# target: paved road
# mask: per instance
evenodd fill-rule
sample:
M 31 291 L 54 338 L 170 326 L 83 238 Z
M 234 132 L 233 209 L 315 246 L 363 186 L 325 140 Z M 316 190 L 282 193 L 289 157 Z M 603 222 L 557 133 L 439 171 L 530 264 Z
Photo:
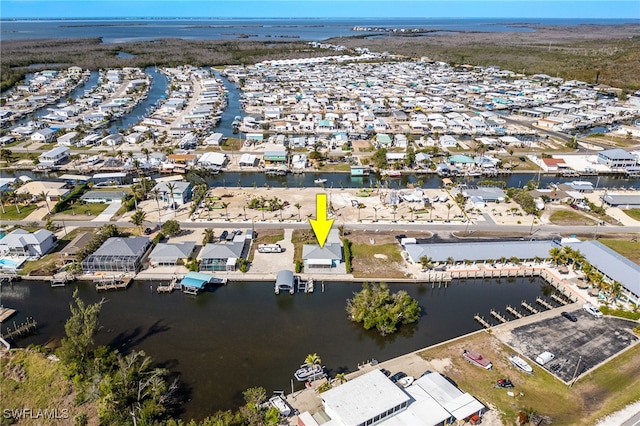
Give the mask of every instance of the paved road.
M 621 426 L 640 426 L 640 412 L 638 412 L 629 419 L 622 424 Z
M 351 223 L 335 222 L 336 227 L 342 225 L 349 230 L 386 231 L 459 231 L 468 230 L 471 235 L 477 231 L 490 231 L 504 233 L 529 233 L 533 235 L 544 234 L 559 234 L 563 235 L 578 234 L 592 234 L 595 230 L 595 226 L 569 226 L 543 225 L 531 227 L 530 225 L 500 225 L 488 223 L 467 224 L 439 223 L 410 223 L 406 222 L 390 223 Z M 239 221 L 220 221 L 198 222 L 185 221 L 180 223 L 182 228 L 197 228 L 223 227 L 227 228 L 231 227 L 261 229 L 306 229 L 310 228 L 309 222 L 261 222 Z M 128 221 L 117 222 L 113 221 L 97 221 L 65 221 L 65 225 L 83 227 L 97 227 L 107 224 L 113 224 L 123 227 L 129 227 L 133 225 Z M 616 233 L 640 233 L 640 226 L 599 226 L 597 230 L 598 235 Z M 11 225 L 24 224 L 24 221 L 0 221 L 0 224 Z M 63 221 L 53 221 L 61 226 Z M 45 222 L 35 222 L 44 226 Z

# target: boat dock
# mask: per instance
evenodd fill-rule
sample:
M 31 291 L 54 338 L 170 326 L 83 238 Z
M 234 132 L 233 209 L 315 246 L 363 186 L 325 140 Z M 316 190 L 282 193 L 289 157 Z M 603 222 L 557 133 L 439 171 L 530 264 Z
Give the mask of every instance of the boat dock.
M 51 287 L 62 287 L 66 286 L 66 283 L 76 280 L 74 275 L 64 272 L 62 273 L 56 274 L 52 276 L 51 281 Z
M 503 323 L 507 323 L 507 319 L 505 318 L 499 313 L 493 309 L 491 309 L 490 312 L 491 315 L 498 320 Z
M 7 341 L 12 340 L 18 337 L 24 336 L 36 331 L 37 329 L 37 323 L 32 317 L 28 317 L 25 322 L 19 324 L 13 323 L 13 329 L 8 327 L 6 333 L 0 333 L 0 337 Z
M 175 290 L 180 288 L 180 284 L 178 284 L 178 278 L 179 277 L 175 276 L 174 277 L 170 283 L 166 285 L 158 285 L 157 289 L 156 289 L 158 293 L 162 294 L 163 293 L 171 293 Z
M 475 316 L 474 314 L 474 319 L 479 322 L 482 326 L 486 328 L 490 328 L 491 326 L 491 324 L 487 322 L 484 318 L 478 314 L 476 314 Z
M 515 317 L 519 319 L 524 317 L 523 316 L 523 315 L 514 308 L 512 306 L 508 305 L 506 308 L 507 312 L 508 312 Z
M 114 276 L 108 277 L 103 277 L 95 279 L 94 281 L 97 291 L 103 290 L 122 289 L 126 289 L 129 285 L 132 279 L 133 278 L 122 275 L 118 276 Z
M 536 314 L 540 312 L 525 301 L 522 301 L 521 304 L 525 309 L 534 314 Z
M 553 306 L 551 305 L 543 299 L 539 297 L 537 297 L 536 300 L 537 303 L 548 309 L 553 309 Z
M 4 322 L 6 320 L 16 313 L 17 311 L 14 309 L 10 308 L 0 307 L 0 323 Z

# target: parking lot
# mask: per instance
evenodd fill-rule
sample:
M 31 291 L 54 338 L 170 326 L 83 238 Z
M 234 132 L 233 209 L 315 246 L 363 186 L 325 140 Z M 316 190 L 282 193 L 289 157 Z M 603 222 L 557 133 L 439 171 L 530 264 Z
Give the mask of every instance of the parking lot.
M 539 354 L 545 351 L 549 351 L 555 355 L 555 359 L 547 363 L 543 367 L 562 380 L 568 382 L 601 363 L 638 341 L 638 337 L 630 330 L 638 324 L 635 322 L 615 317 L 606 317 L 598 319 L 582 310 L 572 312 L 577 318 L 577 322 L 572 322 L 558 314 L 540 321 L 515 328 L 505 336 L 506 343 L 527 357 L 532 364 Z

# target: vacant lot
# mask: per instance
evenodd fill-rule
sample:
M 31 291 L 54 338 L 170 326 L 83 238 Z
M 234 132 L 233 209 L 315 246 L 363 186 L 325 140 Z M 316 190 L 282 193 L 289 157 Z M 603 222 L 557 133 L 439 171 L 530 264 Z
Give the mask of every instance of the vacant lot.
M 603 238 L 598 240 L 600 242 L 635 263 L 640 265 L 640 244 L 637 239 L 634 241 L 630 239 L 611 239 Z
M 549 219 L 553 224 L 560 225 L 574 226 L 581 225 L 595 225 L 596 222 L 592 219 L 579 212 L 570 210 L 559 210 L 554 212 L 550 215 Z
M 636 345 L 603 366 L 581 378 L 574 386 L 570 388 L 541 367 L 532 363 L 534 373 L 530 375 L 515 369 L 508 361 L 508 357 L 514 351 L 489 333 L 478 333 L 471 336 L 440 346 L 420 352 L 420 356 L 439 366 L 438 370 L 452 378 L 464 390 L 470 393 L 485 404 L 493 406 L 502 413 L 502 419 L 505 424 L 513 424 L 519 410 L 532 410 L 541 415 L 549 416 L 554 425 L 563 425 L 594 424 L 598 418 L 615 411 L 640 398 L 640 387 L 634 385 L 640 381 L 640 345 Z M 463 349 L 474 349 L 493 362 L 493 369 L 488 371 L 470 364 L 461 356 Z M 515 386 L 513 398 L 507 394 L 507 390 L 494 387 L 496 380 L 505 377 L 511 379 Z

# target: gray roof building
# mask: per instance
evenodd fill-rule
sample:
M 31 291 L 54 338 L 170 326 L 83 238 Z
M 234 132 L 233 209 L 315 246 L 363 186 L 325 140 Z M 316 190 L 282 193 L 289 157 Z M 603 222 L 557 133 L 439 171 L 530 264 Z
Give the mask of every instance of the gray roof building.
M 405 249 L 414 263 L 419 263 L 419 259 L 423 256 L 427 256 L 434 262 L 446 262 L 448 258 L 453 258 L 455 262 L 460 262 L 466 260 L 470 260 L 483 262 L 490 259 L 495 260 L 502 258 L 507 258 L 516 257 L 520 259 L 533 259 L 537 257 L 544 259 L 549 258 L 549 249 L 560 246 L 552 241 L 528 241 L 525 243 L 518 241 L 507 241 L 505 242 L 475 242 L 459 244 L 453 243 L 421 244 L 405 244 Z
M 246 239 L 234 240 L 233 242 L 221 244 L 211 243 L 206 245 L 202 250 L 199 257 L 201 259 L 200 266 L 200 271 L 234 271 L 237 259 L 242 257 L 245 246 L 250 240 Z
M 106 240 L 99 249 L 85 259 L 82 263 L 82 267 L 85 272 L 108 271 L 131 272 L 136 272 L 140 270 L 141 266 L 141 261 L 150 246 L 151 242 L 148 237 L 138 236 L 133 236 L 128 238 L 116 237 L 112 237 Z
M 640 195 L 628 194 L 624 194 L 608 193 L 601 198 L 604 202 L 611 206 L 618 206 L 626 208 L 640 208 Z
M 195 247 L 195 242 L 189 241 L 184 241 L 176 243 L 158 243 L 149 256 L 150 262 L 154 264 L 176 265 L 179 260 L 191 257 Z
M 461 190 L 464 196 L 468 197 L 478 197 L 482 198 L 482 200 L 487 202 L 504 201 L 506 197 L 506 195 L 503 190 L 497 187 L 472 187 Z
M 640 266 L 630 261 L 630 260 L 597 241 L 586 241 L 568 244 L 573 248 L 580 251 L 585 257 L 590 264 L 612 280 L 617 281 L 629 292 L 631 292 L 637 302 L 640 297 Z

